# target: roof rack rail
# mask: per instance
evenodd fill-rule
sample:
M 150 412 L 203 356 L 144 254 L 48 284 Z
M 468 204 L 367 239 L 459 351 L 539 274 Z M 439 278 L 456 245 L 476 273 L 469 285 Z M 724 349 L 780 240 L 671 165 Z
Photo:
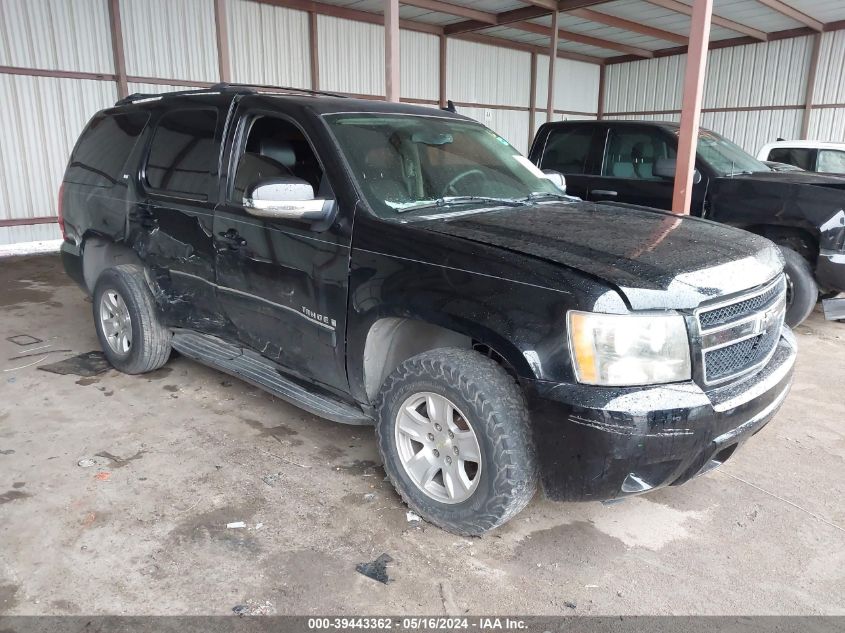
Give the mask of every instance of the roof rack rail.
M 221 82 L 205 88 L 159 93 L 134 93 L 117 101 L 114 106 L 125 105 L 149 99 L 158 99 L 170 97 L 207 94 L 224 92 L 256 94 L 262 90 L 327 96 L 342 98 L 348 98 L 347 95 L 323 91 L 292 87 L 257 84 L 233 83 Z
M 328 96 L 342 98 L 348 98 L 347 95 L 332 92 L 285 86 L 281 86 L 266 84 L 238 83 L 222 82 L 214 85 L 209 89 L 222 91 L 231 90 L 237 91 L 239 90 L 250 89 L 255 92 L 262 90 L 275 90 L 279 91 L 299 93 Z

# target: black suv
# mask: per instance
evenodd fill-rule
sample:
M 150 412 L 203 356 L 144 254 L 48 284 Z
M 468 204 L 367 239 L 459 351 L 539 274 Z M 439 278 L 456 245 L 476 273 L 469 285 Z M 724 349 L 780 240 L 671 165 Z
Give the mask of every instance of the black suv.
M 744 229 L 766 237 L 778 244 L 784 257 L 788 288 L 786 321 L 792 328 L 807 318 L 819 299 L 835 296 L 845 289 L 845 177 L 804 172 L 776 172 L 725 138 L 711 131 L 701 129 L 698 140 L 695 183 L 692 193 L 691 214 Z M 538 131 L 530 152 L 531 160 L 543 169 L 564 174 L 569 192 L 586 200 L 624 202 L 664 209 L 671 209 L 679 126 L 675 123 L 608 120 L 596 122 L 561 122 L 544 124 Z
M 702 220 L 576 200 L 565 195 L 529 161 L 491 130 L 455 113 L 414 106 L 224 84 L 211 89 L 162 95 L 135 95 L 94 116 L 73 151 L 61 192 L 65 268 L 92 295 L 95 327 L 108 360 L 127 374 L 151 371 L 167 362 L 171 349 L 248 381 L 319 416 L 348 424 L 374 424 L 386 472 L 408 505 L 429 521 L 459 534 L 481 534 L 514 516 L 532 498 L 538 478 L 551 499 L 609 500 L 685 481 L 719 464 L 770 420 L 788 393 L 796 351 L 790 332 L 783 325 L 785 286 L 780 253 L 764 238 Z

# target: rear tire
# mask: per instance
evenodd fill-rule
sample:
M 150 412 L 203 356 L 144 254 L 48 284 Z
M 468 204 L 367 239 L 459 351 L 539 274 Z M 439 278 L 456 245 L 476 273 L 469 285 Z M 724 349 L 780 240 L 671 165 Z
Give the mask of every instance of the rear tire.
M 780 249 L 785 261 L 785 267 L 784 271 L 787 277 L 788 287 L 788 298 L 785 320 L 790 327 L 795 327 L 804 321 L 813 310 L 819 297 L 819 290 L 814 278 L 812 270 L 808 261 L 793 249 L 781 245 Z
M 388 477 L 409 507 L 426 520 L 448 531 L 462 535 L 480 535 L 504 523 L 524 508 L 535 494 L 537 475 L 537 461 L 522 393 L 512 378 L 495 362 L 472 350 L 448 348 L 424 353 L 407 360 L 388 376 L 379 395 L 376 429 L 379 448 Z M 419 472 L 425 473 L 418 477 L 414 464 L 421 464 Z M 410 422 L 411 434 L 404 431 Z
M 124 264 L 104 270 L 96 281 L 93 297 L 93 309 L 95 326 L 104 354 L 111 365 L 126 374 L 138 374 L 152 371 L 164 365 L 169 358 L 171 333 L 159 323 L 154 300 L 144 278 L 143 269 L 135 264 Z

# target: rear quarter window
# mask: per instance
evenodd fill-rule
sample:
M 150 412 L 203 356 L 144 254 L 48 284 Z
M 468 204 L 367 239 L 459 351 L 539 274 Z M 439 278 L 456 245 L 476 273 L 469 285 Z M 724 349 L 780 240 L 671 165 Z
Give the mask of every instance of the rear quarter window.
M 149 120 L 149 113 L 139 111 L 120 114 L 99 114 L 94 117 L 83 132 L 73 152 L 64 178 L 66 182 L 96 187 L 109 188 L 121 180 L 126 161 Z
M 218 113 L 216 109 L 185 109 L 168 112 L 161 117 L 154 132 L 145 171 L 146 184 L 151 188 L 173 196 L 206 199 L 212 186 L 220 148 L 216 135 Z

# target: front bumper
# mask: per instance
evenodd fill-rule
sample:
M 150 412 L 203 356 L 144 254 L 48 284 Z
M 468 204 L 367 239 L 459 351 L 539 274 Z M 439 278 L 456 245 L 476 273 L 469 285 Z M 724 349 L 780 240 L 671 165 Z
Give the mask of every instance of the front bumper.
M 737 383 L 705 391 L 692 382 L 641 388 L 612 388 L 534 381 L 525 385 L 541 468 L 541 479 L 546 496 L 557 501 L 609 500 L 649 491 L 667 485 L 677 485 L 722 463 L 743 443 L 770 421 L 784 400 L 790 388 L 796 352 L 795 338 L 785 327 L 774 355 L 766 366 L 755 374 Z

